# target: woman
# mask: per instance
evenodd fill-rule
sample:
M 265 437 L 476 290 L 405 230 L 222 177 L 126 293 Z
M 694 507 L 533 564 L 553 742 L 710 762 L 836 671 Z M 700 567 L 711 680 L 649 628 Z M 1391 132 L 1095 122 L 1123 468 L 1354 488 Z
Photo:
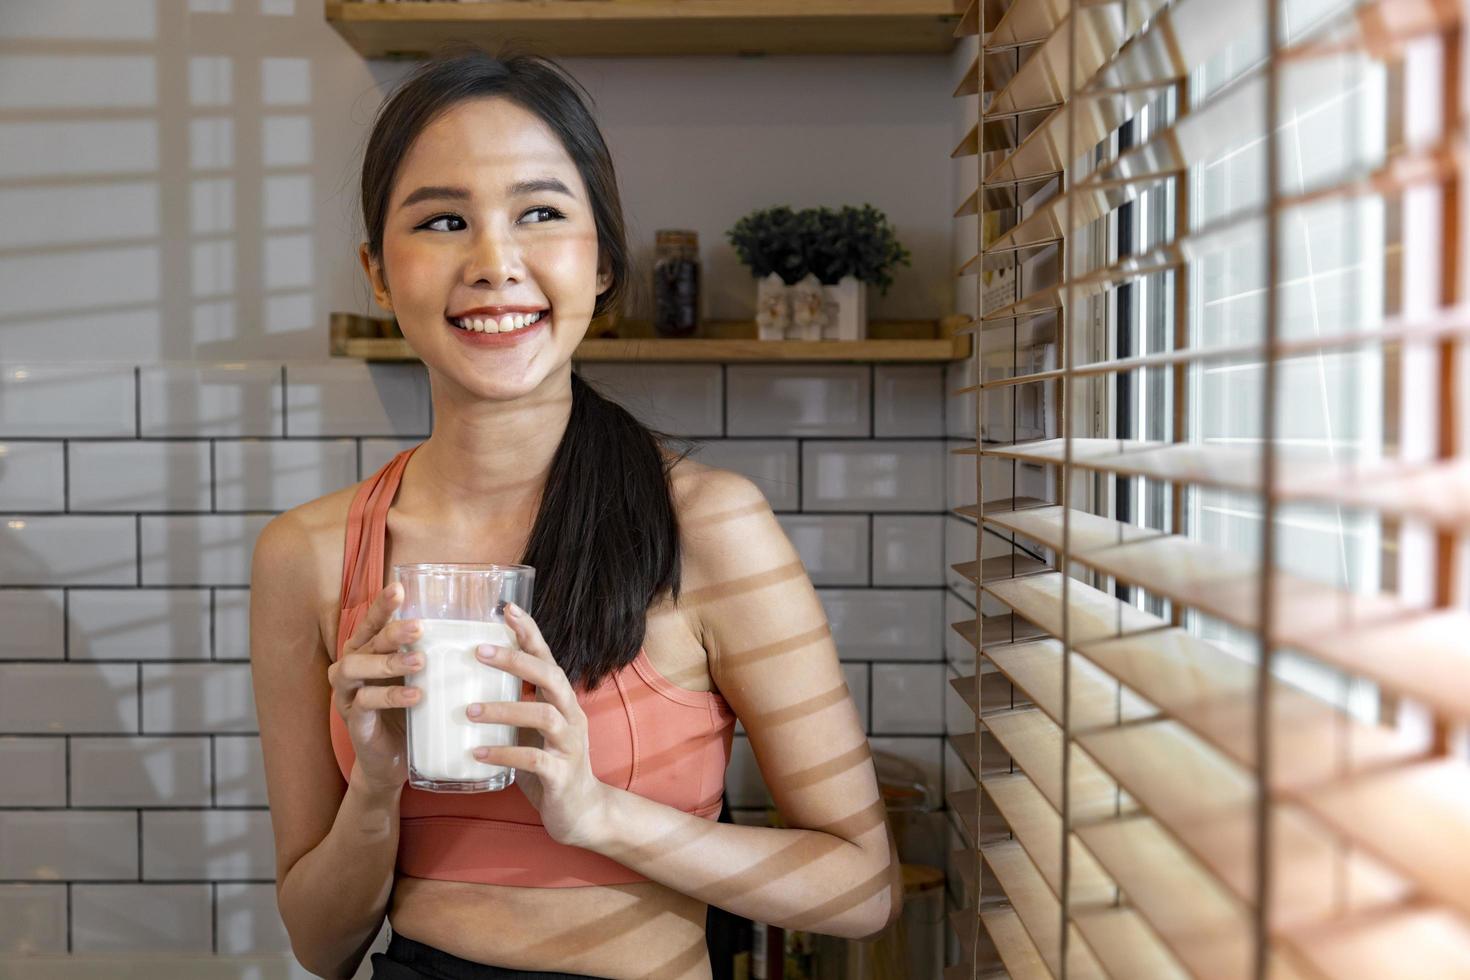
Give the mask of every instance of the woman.
M 319 976 L 351 977 L 387 915 L 393 933 L 387 954 L 374 955 L 375 977 L 707 977 L 704 936 L 706 903 L 773 924 L 858 938 L 881 930 L 899 910 L 898 870 L 863 732 L 814 589 L 760 492 L 746 479 L 674 455 L 621 408 L 601 398 L 572 373 L 570 360 L 592 317 L 618 303 L 630 266 L 614 171 L 605 143 L 571 79 L 546 59 L 468 51 L 427 61 L 381 109 L 364 156 L 362 263 L 378 303 L 393 314 L 430 374 L 434 412 L 433 434 L 361 483 L 278 515 L 261 533 L 252 561 L 252 668 L 276 846 L 278 903 L 297 958 Z M 478 722 L 519 725 L 532 744 L 483 750 L 483 761 L 517 768 L 517 783 L 501 793 L 439 794 L 407 788 L 403 710 L 419 693 L 401 680 L 421 667 L 401 651 L 415 624 L 391 618 L 402 594 L 387 581 L 395 562 L 527 563 L 537 568 L 536 613 L 511 618 L 519 649 L 485 648 L 481 658 L 535 686 L 535 700 L 483 706 Z M 735 718 L 741 719 L 787 830 L 716 822 Z

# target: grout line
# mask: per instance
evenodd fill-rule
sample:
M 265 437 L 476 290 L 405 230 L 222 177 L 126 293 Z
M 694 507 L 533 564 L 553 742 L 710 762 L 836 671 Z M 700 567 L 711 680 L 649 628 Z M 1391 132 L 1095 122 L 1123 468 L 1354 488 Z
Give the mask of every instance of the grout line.
M 217 513 L 217 501 L 216 442 L 215 438 L 209 438 L 208 443 L 210 500 L 209 513 Z
M 141 571 L 142 559 L 141 522 L 142 518 L 141 514 L 134 514 L 135 528 L 135 558 L 136 588 L 141 588 L 143 584 Z
M 288 428 L 287 401 L 287 372 L 286 365 L 283 363 L 280 368 L 281 400 L 281 434 L 283 439 L 289 435 Z
M 138 366 L 134 366 L 134 383 L 135 432 L 134 439 L 141 439 L 141 368 Z
M 137 686 L 137 735 L 143 735 L 143 707 L 144 695 L 143 666 L 142 662 L 136 662 Z
M 210 734 L 208 739 L 209 743 L 210 785 L 210 805 L 212 809 L 218 807 L 217 798 L 218 769 L 216 747 L 216 738 L 215 734 Z
M 70 630 L 69 626 L 71 618 L 70 609 L 70 598 L 71 590 L 64 586 L 62 590 L 63 598 L 63 618 L 62 622 L 63 630 L 63 661 L 70 661 Z
M 134 811 L 136 817 L 138 869 L 138 876 L 137 880 L 141 883 L 144 879 L 143 845 L 142 811 L 139 809 Z
M 72 905 L 72 897 L 73 883 L 69 880 L 65 885 L 66 919 L 66 952 L 69 954 L 73 952 Z
M 71 766 L 72 738 L 69 734 L 63 737 L 65 745 L 64 760 L 65 779 L 64 794 L 65 805 L 69 810 L 72 805 L 71 780 Z
M 216 632 L 217 606 L 217 592 L 215 587 L 209 587 L 209 660 L 218 660 Z
M 69 469 L 70 439 L 62 439 L 62 446 L 63 480 L 63 512 L 69 512 L 70 508 L 69 485 Z
M 211 903 L 211 938 L 212 954 L 219 955 L 218 907 L 219 902 L 218 895 L 218 881 L 210 881 Z

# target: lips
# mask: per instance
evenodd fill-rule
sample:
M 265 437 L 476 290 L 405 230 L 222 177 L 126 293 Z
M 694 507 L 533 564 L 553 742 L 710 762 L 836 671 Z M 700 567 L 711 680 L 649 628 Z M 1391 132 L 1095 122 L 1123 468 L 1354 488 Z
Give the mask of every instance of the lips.
M 459 341 L 472 347 L 506 347 L 521 344 L 545 331 L 553 317 L 548 309 L 533 322 L 506 330 L 489 330 L 479 331 L 459 326 L 446 317 L 445 322 L 447 327 Z

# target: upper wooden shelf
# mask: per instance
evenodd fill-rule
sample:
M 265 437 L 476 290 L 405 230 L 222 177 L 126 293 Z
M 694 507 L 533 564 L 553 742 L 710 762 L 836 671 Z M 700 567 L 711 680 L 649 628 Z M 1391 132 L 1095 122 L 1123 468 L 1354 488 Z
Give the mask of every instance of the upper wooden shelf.
M 966 359 L 970 353 L 970 337 L 955 332 L 971 320 L 960 314 L 937 320 L 878 320 L 869 322 L 869 339 L 858 341 L 757 340 L 754 321 L 707 321 L 701 325 L 702 336 L 691 338 L 656 338 L 648 321 L 619 320 L 616 325 L 619 337 L 591 337 L 582 341 L 572 358 L 576 361 L 635 362 L 942 362 Z M 394 320 L 343 313 L 332 313 L 329 349 L 332 355 L 372 361 L 413 361 L 419 357 L 399 334 Z
M 326 0 L 325 18 L 361 56 L 373 58 L 423 58 L 446 41 L 473 41 L 493 50 L 502 40 L 523 40 L 542 53 L 565 56 L 614 56 L 740 54 L 943 53 L 951 51 L 965 6 L 962 0 L 474 0 L 470 2 L 370 2 Z

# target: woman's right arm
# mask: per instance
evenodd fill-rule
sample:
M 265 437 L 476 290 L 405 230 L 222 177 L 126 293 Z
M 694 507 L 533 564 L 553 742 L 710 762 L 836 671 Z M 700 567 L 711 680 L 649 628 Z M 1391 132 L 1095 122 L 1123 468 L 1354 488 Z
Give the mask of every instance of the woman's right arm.
M 252 676 L 275 844 L 278 906 L 297 960 L 315 975 L 331 978 L 351 978 L 381 928 L 394 881 L 402 781 L 364 771 L 362 758 L 355 763 L 349 781 L 344 781 L 332 750 L 328 713 L 336 710 L 329 670 L 332 664 L 322 639 L 313 598 L 317 593 L 308 533 L 300 518 L 288 512 L 273 519 L 262 531 L 252 557 L 250 608 L 250 649 Z M 356 636 L 378 634 L 396 606 L 385 591 L 377 597 Z M 374 689 L 374 698 L 387 700 L 390 690 Z M 386 672 L 392 656 L 380 656 Z

